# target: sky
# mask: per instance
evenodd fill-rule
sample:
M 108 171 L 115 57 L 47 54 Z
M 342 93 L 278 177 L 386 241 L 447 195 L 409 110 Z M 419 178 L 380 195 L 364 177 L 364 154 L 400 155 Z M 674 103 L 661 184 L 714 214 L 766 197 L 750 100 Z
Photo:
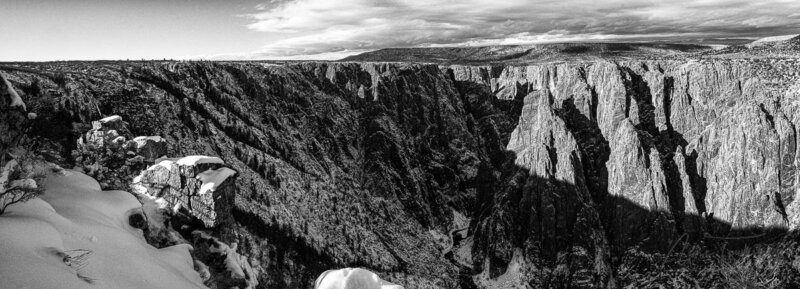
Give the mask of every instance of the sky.
M 488 1 L 468 0 L 234 0 L 222 1 L 200 0 L 0 0 L 0 61 L 100 60 L 105 59 L 337 59 L 350 55 L 383 48 L 406 47 L 473 46 L 585 41 L 625 41 L 727 38 L 753 38 L 800 33 L 800 0 L 492 0 Z

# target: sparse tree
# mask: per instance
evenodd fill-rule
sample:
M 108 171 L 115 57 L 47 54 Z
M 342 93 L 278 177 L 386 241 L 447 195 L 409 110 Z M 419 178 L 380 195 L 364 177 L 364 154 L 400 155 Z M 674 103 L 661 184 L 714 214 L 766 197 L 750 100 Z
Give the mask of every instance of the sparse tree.
M 16 165 L 16 160 L 11 160 L 3 169 L 0 186 L 0 215 L 4 214 L 7 208 L 14 204 L 24 202 L 34 198 L 42 194 L 44 190 L 40 185 L 43 175 L 36 173 L 23 171 L 23 169 Z
M 11 205 L 14 204 L 27 201 L 36 197 L 40 195 L 43 191 L 39 188 L 33 187 L 14 187 L 3 191 L 5 192 L 0 193 L 0 215 L 4 214 L 6 209 Z

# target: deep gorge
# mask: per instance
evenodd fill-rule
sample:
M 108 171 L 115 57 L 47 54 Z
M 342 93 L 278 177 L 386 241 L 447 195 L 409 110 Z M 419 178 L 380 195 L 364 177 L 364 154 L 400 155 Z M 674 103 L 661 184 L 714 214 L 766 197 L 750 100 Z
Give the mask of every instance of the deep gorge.
M 688 60 L 628 60 L 485 66 L 352 62 L 90 62 L 3 64 L 0 70 L 38 116 L 26 133 L 47 159 L 64 167 L 74 167 L 75 140 L 93 120 L 120 114 L 133 135 L 157 135 L 167 139 L 169 155 L 217 155 L 238 172 L 230 206 L 222 209 L 231 219 L 211 229 L 216 238 L 239 244 L 239 250 L 261 272 L 257 279 L 263 288 L 309 288 L 319 273 L 334 267 L 366 267 L 407 288 L 496 288 L 504 284 L 527 284 L 534 287 L 565 286 L 603 286 L 615 278 L 619 259 L 630 248 L 659 252 L 671 251 L 676 242 L 760 241 L 795 230 L 799 225 L 797 127 L 800 117 L 800 86 L 797 59 L 706 59 Z

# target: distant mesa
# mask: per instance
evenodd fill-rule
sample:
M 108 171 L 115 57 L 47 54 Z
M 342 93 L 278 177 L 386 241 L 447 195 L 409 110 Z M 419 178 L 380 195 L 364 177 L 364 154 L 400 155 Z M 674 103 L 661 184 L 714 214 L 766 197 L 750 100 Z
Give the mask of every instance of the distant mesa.
M 557 62 L 579 62 L 603 59 L 631 59 L 654 58 L 681 59 L 689 57 L 726 55 L 734 53 L 753 53 L 758 54 L 761 50 L 768 49 L 780 51 L 800 51 L 800 35 L 784 35 L 763 38 L 747 43 L 744 39 L 703 41 L 688 41 L 672 43 L 666 42 L 587 42 L 556 43 L 523 45 L 506 45 L 457 47 L 386 48 L 347 57 L 339 61 L 372 62 L 413 62 L 451 64 L 527 64 Z
M 751 48 L 761 47 L 765 46 L 784 45 L 796 44 L 800 43 L 800 34 L 795 34 L 791 35 L 786 35 L 767 37 L 758 39 L 750 43 L 745 45 L 746 47 Z
M 582 43 L 561 43 L 521 45 L 467 47 L 400 48 L 388 48 L 346 57 L 340 61 L 377 61 L 400 62 L 453 63 L 465 64 L 486 63 L 527 63 L 557 61 L 582 61 L 610 57 L 631 57 L 664 56 L 713 50 L 712 46 L 707 45 L 695 44 L 648 42 L 613 43 L 599 42 L 584 42 Z

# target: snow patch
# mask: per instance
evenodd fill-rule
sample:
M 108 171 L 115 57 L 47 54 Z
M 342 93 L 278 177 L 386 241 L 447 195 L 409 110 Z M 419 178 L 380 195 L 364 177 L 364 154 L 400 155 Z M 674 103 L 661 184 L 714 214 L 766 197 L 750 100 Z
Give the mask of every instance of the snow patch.
M 21 107 L 23 111 L 27 111 L 26 105 L 23 101 L 22 99 L 13 88 L 13 87 L 9 81 L 1 74 L 0 73 L 0 78 L 2 78 L 7 90 L 7 92 L 11 99 L 10 100 L 10 107 L 14 108 L 15 107 Z
M 162 137 L 158 136 L 138 136 L 133 139 L 133 141 L 140 142 L 145 142 L 149 140 L 152 141 L 157 142 L 161 142 L 165 140 Z
M 177 159 L 163 158 L 161 158 L 156 160 L 156 164 L 151 166 L 146 169 L 149 170 L 153 170 L 160 166 L 166 168 L 166 169 L 170 169 Z M 134 182 L 140 182 L 141 178 L 141 173 L 140 175 L 135 178 L 134 177 Z
M 111 116 L 110 116 L 100 119 L 99 122 L 104 124 L 107 123 L 120 121 L 123 119 L 118 115 L 113 115 Z
M 166 226 L 164 225 L 167 219 L 164 213 L 168 211 L 168 205 L 166 201 L 162 198 L 157 198 L 146 194 L 146 189 L 144 193 L 139 193 L 139 200 L 142 205 L 142 212 L 147 218 L 148 223 L 150 228 L 154 228 L 158 230 L 167 230 Z
M 180 158 L 160 158 L 156 160 L 156 164 L 148 168 L 149 171 L 157 166 L 161 166 L 165 168 L 170 169 L 173 164 L 188 166 L 193 166 L 199 164 L 224 164 L 223 160 L 217 157 L 213 157 L 198 155 L 193 155 Z
M 223 183 L 227 178 L 236 174 L 236 171 L 226 167 L 224 167 L 214 170 L 208 170 L 198 174 L 195 178 L 202 182 L 201 186 L 198 193 L 202 195 L 206 193 L 215 191 L 219 185 Z
M 134 183 L 140 183 L 143 177 L 142 174 L 141 174 L 134 177 L 133 182 Z
M 218 247 L 211 247 L 210 252 L 219 254 L 225 256 L 225 260 L 224 263 L 227 270 L 231 273 L 233 277 L 237 278 L 244 279 L 246 276 L 243 269 L 237 256 L 236 250 L 238 247 L 237 243 L 233 243 L 231 246 L 218 242 Z
M 186 165 L 188 166 L 200 164 L 224 164 L 223 160 L 217 157 L 213 157 L 198 155 L 194 155 L 192 156 L 187 156 L 179 159 L 175 162 L 179 165 Z
M 160 143 L 164 143 L 160 145 L 166 146 L 166 140 L 163 138 L 159 136 L 140 136 L 133 138 L 132 142 L 135 143 L 136 148 L 137 150 L 141 150 L 145 148 L 148 144 L 149 143 L 154 143 L 158 146 Z M 152 150 L 156 150 L 155 146 Z
M 202 231 L 195 231 L 191 233 L 197 238 L 201 239 L 204 243 L 208 245 L 208 253 L 217 254 L 224 257 L 223 264 L 227 272 L 229 272 L 231 277 L 235 279 L 242 279 L 246 281 L 246 287 L 241 289 L 253 289 L 259 284 L 255 277 L 257 273 L 252 267 L 245 256 L 240 255 L 236 251 L 238 247 L 237 243 L 233 242 L 230 246 L 221 242 L 217 239 Z

